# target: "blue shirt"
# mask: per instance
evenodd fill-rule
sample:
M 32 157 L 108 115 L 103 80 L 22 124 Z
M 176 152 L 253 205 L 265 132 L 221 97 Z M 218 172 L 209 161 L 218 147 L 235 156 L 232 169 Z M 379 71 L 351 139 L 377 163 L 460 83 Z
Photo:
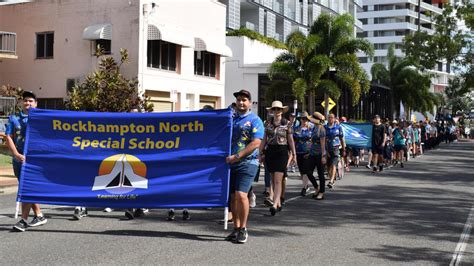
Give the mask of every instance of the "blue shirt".
M 326 124 L 325 126 L 327 142 L 329 148 L 339 147 L 341 144 L 340 138 L 344 137 L 343 136 L 343 131 L 340 125 L 339 124 L 335 124 L 331 127 L 329 127 L 329 124 Z
M 306 127 L 299 126 L 294 128 L 294 132 L 293 135 L 295 143 L 296 153 L 299 154 L 304 154 L 309 153 L 311 146 L 311 137 L 314 126 L 312 123 L 308 123 L 308 126 Z
M 27 115 L 22 112 L 21 112 L 16 115 L 11 115 L 9 118 L 5 133 L 6 135 L 10 135 L 12 138 L 17 149 L 20 154 L 24 154 L 24 148 L 26 133 L 26 127 L 28 120 L 28 115 Z
M 255 139 L 263 139 L 264 133 L 264 128 L 262 120 L 255 114 L 250 111 L 245 114 L 241 115 L 237 112 L 234 114 L 233 118 L 232 141 L 231 152 L 233 155 L 245 149 L 245 147 Z M 245 163 L 258 164 L 258 149 L 255 149 L 251 154 L 244 158 L 241 158 L 239 162 L 231 165 L 232 167 L 241 163 Z
M 394 145 L 405 145 L 406 141 L 404 134 L 405 134 L 405 130 L 399 128 L 395 128 L 393 132 Z

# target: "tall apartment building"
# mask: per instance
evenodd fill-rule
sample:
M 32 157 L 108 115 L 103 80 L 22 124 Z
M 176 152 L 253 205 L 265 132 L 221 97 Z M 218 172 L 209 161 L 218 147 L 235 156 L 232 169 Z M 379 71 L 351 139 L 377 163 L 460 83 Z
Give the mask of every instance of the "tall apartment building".
M 218 0 L 227 5 L 227 25 L 228 29 L 237 29 L 244 27 L 256 31 L 265 36 L 284 42 L 289 34 L 296 29 L 298 29 L 303 32 L 307 32 L 309 28 L 319 15 L 324 12 L 335 14 L 349 13 L 356 18 L 358 8 L 362 8 L 362 0 L 265 0 Z M 362 25 L 360 21 L 356 21 L 355 25 L 362 31 Z
M 362 9 L 362 0 L 218 0 L 227 5 L 227 26 L 228 30 L 238 29 L 242 27 L 256 31 L 265 36 L 284 42 L 290 33 L 296 30 L 308 33 L 310 27 L 320 14 L 327 13 L 334 15 L 348 13 L 356 18 L 354 28 L 358 31 L 362 31 L 362 23 L 357 20 L 357 12 Z M 279 54 L 283 51 L 244 37 L 227 37 L 227 45 L 233 50 L 233 57 L 228 58 L 226 66 L 226 104 L 230 104 L 233 100 L 232 92 L 245 88 L 253 94 L 253 111 L 263 114 L 264 106 L 260 103 L 264 102 L 264 93 L 270 82 L 267 75 L 267 69 Z
M 424 31 L 433 34 L 435 26 L 433 20 L 436 15 L 442 14 L 443 8 L 442 0 L 363 0 L 363 9 L 357 14 L 358 18 L 363 24 L 363 32 L 358 32 L 358 37 L 365 38 L 374 44 L 375 54 L 373 60 L 361 55 L 360 60 L 365 70 L 369 73 L 371 68 L 374 63 L 387 63 L 387 52 L 389 47 L 393 42 L 395 45 L 395 55 L 400 56 L 404 56 L 401 47 L 405 36 L 418 30 Z M 438 76 L 432 79 L 433 84 L 432 91 L 439 92 L 443 91 L 448 82 L 450 66 L 439 62 L 437 68 L 431 71 Z M 418 24 L 418 17 L 420 21 Z

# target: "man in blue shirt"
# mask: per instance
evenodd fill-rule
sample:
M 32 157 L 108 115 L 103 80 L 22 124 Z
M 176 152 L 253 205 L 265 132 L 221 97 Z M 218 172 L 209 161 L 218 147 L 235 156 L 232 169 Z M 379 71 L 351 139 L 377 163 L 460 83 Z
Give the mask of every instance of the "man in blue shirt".
M 22 94 L 23 100 L 22 111 L 16 115 L 10 116 L 5 133 L 8 147 L 13 156 L 13 167 L 15 176 L 19 179 L 21 175 L 22 164 L 26 162 L 26 158 L 24 155 L 24 149 L 29 109 L 32 108 L 36 108 L 37 104 L 36 95 L 30 91 L 26 91 Z M 39 204 L 22 203 L 22 219 L 14 225 L 13 230 L 21 232 L 25 231 L 28 226 L 33 227 L 45 224 L 47 220 L 42 213 Z M 33 209 L 35 216 L 32 221 L 28 224 L 27 221 L 29 215 L 30 209 Z
M 335 116 L 332 112 L 328 117 L 328 124 L 325 125 L 326 137 L 327 146 L 328 150 L 328 161 L 327 159 L 328 167 L 328 171 L 330 179 L 329 184 L 328 182 L 328 187 L 331 188 L 335 185 L 336 173 L 336 168 L 339 161 L 339 152 L 342 147 L 343 157 L 345 152 L 345 144 L 343 132 L 342 128 L 337 122 L 336 124 Z
M 238 243 L 246 243 L 248 236 L 247 228 L 246 228 L 249 212 L 249 201 L 247 196 L 258 169 L 258 148 L 264 135 L 264 129 L 262 120 L 257 115 L 252 113 L 250 109 L 251 105 L 251 94 L 246 90 L 242 90 L 233 94 L 236 98 L 236 112 L 233 118 L 233 125 L 231 155 L 226 158 L 226 162 L 230 164 L 230 172 L 231 209 L 234 222 L 234 231 L 225 239 Z

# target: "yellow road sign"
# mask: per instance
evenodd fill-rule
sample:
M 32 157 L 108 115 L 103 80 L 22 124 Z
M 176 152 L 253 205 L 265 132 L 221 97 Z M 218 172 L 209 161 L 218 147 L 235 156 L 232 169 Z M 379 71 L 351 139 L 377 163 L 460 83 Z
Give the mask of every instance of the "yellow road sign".
M 330 98 L 328 98 L 329 105 L 328 108 L 329 111 L 336 106 L 336 103 Z M 324 109 L 325 105 L 325 101 L 324 100 L 321 104 L 321 105 Z

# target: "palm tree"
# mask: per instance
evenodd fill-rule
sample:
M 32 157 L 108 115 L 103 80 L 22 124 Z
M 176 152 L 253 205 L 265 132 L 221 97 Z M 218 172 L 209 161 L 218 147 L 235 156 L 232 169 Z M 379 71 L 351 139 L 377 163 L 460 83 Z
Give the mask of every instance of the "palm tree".
M 266 98 L 270 100 L 278 92 L 287 90 L 288 81 L 291 85 L 291 90 L 296 99 L 303 103 L 303 109 L 305 109 L 305 103 L 304 98 L 308 91 L 315 88 L 320 77 L 328 66 L 329 62 L 320 56 L 315 56 L 313 51 L 320 42 L 319 36 L 313 35 L 305 36 L 301 31 L 295 31 L 289 35 L 286 42 L 287 50 L 277 57 L 275 61 L 271 65 L 268 70 L 270 79 L 280 78 L 282 80 L 274 82 L 267 92 Z
M 360 65 L 356 53 L 361 51 L 372 57 L 373 53 L 373 47 L 368 41 L 354 38 L 354 19 L 348 14 L 333 17 L 323 13 L 314 23 L 311 28 L 310 34 L 306 36 L 300 32 L 294 32 L 288 36 L 286 44 L 289 50 L 281 54 L 269 67 L 269 78 L 282 77 L 290 81 L 293 94 L 300 101 L 304 102 L 304 97 L 309 95 L 309 112 L 314 111 L 314 93 L 319 91 L 336 99 L 340 97 L 342 88 L 349 88 L 353 97 L 353 103 L 357 104 L 363 91 L 368 91 L 370 87 L 367 75 Z M 276 83 L 270 90 L 281 90 L 282 83 Z
M 314 51 L 314 54 L 324 58 L 330 62 L 328 67 L 316 86 L 316 90 L 324 92 L 326 101 L 328 95 L 336 99 L 340 96 L 342 89 L 347 88 L 351 92 L 354 105 L 358 103 L 363 92 L 368 92 L 370 88 L 370 84 L 368 76 L 361 66 L 356 53 L 362 52 L 372 58 L 374 53 L 373 45 L 367 40 L 354 37 L 354 19 L 350 14 L 345 14 L 338 16 L 331 16 L 327 14 L 321 14 L 311 27 L 310 33 L 321 37 L 321 41 Z M 325 113 L 327 114 L 327 101 Z
M 437 96 L 429 91 L 430 85 L 431 83 L 429 75 L 421 73 L 414 63 L 407 58 L 402 58 L 395 56 L 395 49 L 393 44 L 389 47 L 387 55 L 388 66 L 378 63 L 374 64 L 371 69 L 372 80 L 382 84 L 390 88 L 392 93 L 392 99 L 395 104 L 402 102 L 408 110 L 412 110 L 422 112 L 432 111 L 438 100 Z

